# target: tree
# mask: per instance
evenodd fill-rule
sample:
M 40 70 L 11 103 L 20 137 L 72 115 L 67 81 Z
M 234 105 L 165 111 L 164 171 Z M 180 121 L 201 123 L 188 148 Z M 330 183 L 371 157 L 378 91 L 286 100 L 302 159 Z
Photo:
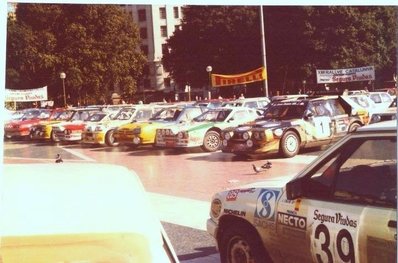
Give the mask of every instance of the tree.
M 188 82 L 193 86 L 198 87 L 206 86 L 208 82 L 208 78 L 206 68 L 209 64 L 213 69 L 212 73 L 225 74 L 232 74 L 246 72 L 252 70 L 261 66 L 261 47 L 260 32 L 259 11 L 259 7 L 223 6 L 188 6 L 184 8 L 184 16 L 181 29 L 176 31 L 168 41 L 170 52 L 163 57 L 163 62 L 166 68 L 171 73 L 172 78 L 182 85 Z
M 60 72 L 66 72 L 65 82 L 69 96 L 74 103 L 83 98 L 91 98 L 92 103 L 104 102 L 108 100 L 112 92 L 131 94 L 135 93 L 138 81 L 145 63 L 145 58 L 139 49 L 139 37 L 137 27 L 129 17 L 116 5 L 67 5 L 39 4 L 18 4 L 16 12 L 16 20 L 9 24 L 8 31 L 7 54 L 7 84 L 9 88 L 33 88 L 48 85 L 50 96 L 60 99 L 62 87 L 59 77 Z
M 392 74 L 396 71 L 396 64 L 397 40 L 396 36 L 397 28 L 397 19 L 396 8 L 390 6 L 370 7 L 357 7 L 342 6 L 338 7 L 308 7 L 304 8 L 307 18 L 306 27 L 303 33 L 307 39 L 305 53 L 309 55 L 305 59 L 301 68 L 305 71 L 308 78 L 315 79 L 315 69 L 324 68 L 345 68 L 367 66 L 371 65 L 375 66 L 376 76 L 379 82 L 392 78 Z M 355 86 L 362 85 L 360 83 L 351 83 L 348 85 Z
M 366 6 L 358 7 L 341 6 L 337 7 L 300 7 L 294 6 L 288 7 L 264 6 L 266 47 L 267 51 L 267 68 L 269 88 L 274 94 L 276 90 L 290 90 L 295 93 L 302 85 L 302 80 L 316 87 L 316 69 L 325 68 L 344 68 L 374 65 L 376 69 L 376 77 L 380 82 L 391 79 L 393 73 L 397 71 L 397 8 L 389 6 L 371 7 Z M 190 6 L 185 9 L 182 27 L 168 41 L 171 52 L 164 57 L 164 63 L 174 79 L 181 84 L 189 82 L 197 86 L 206 85 L 207 79 L 205 68 L 210 64 L 213 68 L 213 73 L 231 74 L 244 72 L 262 65 L 261 59 L 260 34 L 258 7 L 224 6 Z M 349 83 L 353 86 L 363 83 Z

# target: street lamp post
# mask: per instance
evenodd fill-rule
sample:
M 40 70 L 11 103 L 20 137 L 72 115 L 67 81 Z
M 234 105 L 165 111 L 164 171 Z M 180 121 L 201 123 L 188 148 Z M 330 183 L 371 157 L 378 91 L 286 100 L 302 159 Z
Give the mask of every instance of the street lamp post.
M 209 84 L 208 99 L 211 99 L 211 89 L 212 85 L 211 78 L 212 66 L 208 66 L 207 65 L 206 70 L 208 73 Z
M 65 81 L 66 76 L 67 75 L 63 72 L 60 73 L 60 78 L 62 79 L 63 87 L 63 91 L 64 105 L 65 109 L 67 107 L 66 100 L 65 84 L 64 79 Z
M 306 94 L 306 80 L 304 80 L 302 81 L 303 87 L 303 94 Z

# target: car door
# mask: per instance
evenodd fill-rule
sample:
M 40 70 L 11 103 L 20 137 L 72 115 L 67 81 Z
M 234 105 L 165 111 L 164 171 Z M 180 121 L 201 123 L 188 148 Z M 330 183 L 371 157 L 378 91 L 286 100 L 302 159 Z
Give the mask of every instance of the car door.
M 332 136 L 332 121 L 330 116 L 330 112 L 327 109 L 324 104 L 324 101 L 315 101 L 309 103 L 309 106 L 313 114 L 312 118 L 309 119 L 309 122 L 315 127 L 313 136 L 318 140 L 326 140 L 331 138 Z
M 304 200 L 303 205 L 307 213 L 307 231 L 313 262 L 321 262 L 393 262 L 396 258 L 396 196 L 397 192 L 396 185 L 396 138 L 385 136 L 370 137 L 364 136 L 349 141 L 340 149 L 333 154 L 317 169 L 309 176 L 308 192 L 309 198 Z

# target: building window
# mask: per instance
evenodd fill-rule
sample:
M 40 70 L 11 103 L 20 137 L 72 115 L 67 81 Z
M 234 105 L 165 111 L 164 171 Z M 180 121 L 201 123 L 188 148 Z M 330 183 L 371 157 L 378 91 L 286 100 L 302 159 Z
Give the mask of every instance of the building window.
M 144 9 L 140 9 L 142 10 L 138 10 L 138 15 L 140 23 L 141 22 L 146 21 L 146 10 Z
M 169 53 L 168 46 L 167 44 L 162 44 L 162 54 L 164 55 Z
M 178 7 L 174 7 L 173 9 L 174 13 L 174 18 L 177 18 L 175 19 L 179 18 L 179 8 Z
M 140 38 L 143 39 L 147 39 L 147 28 L 145 27 L 141 28 L 140 29 Z
M 142 45 L 141 48 L 142 53 L 146 56 L 148 56 L 149 51 L 148 50 L 148 46 L 146 45 Z
M 160 19 L 166 19 L 166 8 L 162 7 L 160 7 L 159 10 L 160 15 Z
M 167 26 L 161 26 L 160 29 L 161 33 L 161 37 L 167 37 Z

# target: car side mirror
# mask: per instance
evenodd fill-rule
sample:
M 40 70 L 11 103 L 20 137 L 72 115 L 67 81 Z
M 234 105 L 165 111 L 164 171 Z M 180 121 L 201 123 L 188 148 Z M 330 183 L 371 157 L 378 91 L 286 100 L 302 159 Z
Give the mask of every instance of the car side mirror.
M 303 179 L 298 179 L 288 182 L 286 185 L 286 195 L 288 200 L 294 200 L 301 197 L 305 196 L 307 185 Z

